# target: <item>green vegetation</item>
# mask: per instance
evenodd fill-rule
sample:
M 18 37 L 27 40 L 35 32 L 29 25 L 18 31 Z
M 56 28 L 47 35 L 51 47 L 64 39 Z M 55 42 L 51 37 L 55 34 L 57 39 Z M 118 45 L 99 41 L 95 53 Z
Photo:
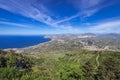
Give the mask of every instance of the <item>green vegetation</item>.
M 7 52 L 3 51 L 0 50 L 0 80 L 18 80 L 25 74 L 31 71 L 32 61 L 31 63 L 30 59 L 20 54 L 16 54 L 12 51 Z
M 61 53 L 55 54 L 57 53 L 50 54 L 44 53 L 24 55 L 22 54 L 16 54 L 15 52 L 11 51 L 6 52 L 4 51 L 0 51 L 0 80 L 120 80 L 120 61 L 119 63 L 120 58 L 120 54 L 119 52 L 103 51 L 95 51 L 81 50 L 78 50 L 74 51 Z

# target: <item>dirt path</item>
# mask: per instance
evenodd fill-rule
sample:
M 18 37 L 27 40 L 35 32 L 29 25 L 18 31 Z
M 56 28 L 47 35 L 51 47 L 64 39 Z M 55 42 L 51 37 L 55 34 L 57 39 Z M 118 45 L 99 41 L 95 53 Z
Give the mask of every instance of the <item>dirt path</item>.
M 99 52 L 96 58 L 96 64 L 97 62 L 96 70 L 99 65 L 99 59 L 100 55 Z

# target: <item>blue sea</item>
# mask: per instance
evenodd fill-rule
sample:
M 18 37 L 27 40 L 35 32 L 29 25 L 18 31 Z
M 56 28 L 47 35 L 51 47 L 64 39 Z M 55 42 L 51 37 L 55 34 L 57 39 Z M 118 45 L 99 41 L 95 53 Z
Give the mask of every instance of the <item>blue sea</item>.
M 52 40 L 48 38 L 44 38 L 44 36 L 17 36 L 13 35 L 15 36 L 7 35 L 2 36 L 4 35 L 0 35 L 0 49 L 14 48 L 22 48 L 30 46 L 36 45 L 40 43 L 46 42 Z

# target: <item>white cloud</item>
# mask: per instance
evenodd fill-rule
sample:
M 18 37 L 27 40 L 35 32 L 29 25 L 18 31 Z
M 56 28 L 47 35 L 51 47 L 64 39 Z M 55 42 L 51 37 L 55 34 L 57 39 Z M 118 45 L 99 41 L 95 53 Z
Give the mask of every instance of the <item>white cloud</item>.
M 19 14 L 26 17 L 31 18 L 38 21 L 42 22 L 50 26 L 52 26 L 59 29 L 59 28 L 63 29 L 67 31 L 72 31 L 72 30 L 76 32 L 83 31 L 79 29 L 75 29 L 73 26 L 64 24 L 59 24 L 63 22 L 69 21 L 77 17 L 85 18 L 93 15 L 100 10 L 105 7 L 109 6 L 108 4 L 106 5 L 101 3 L 107 0 L 70 0 L 75 7 L 78 8 L 79 12 L 76 14 L 61 20 L 57 21 L 52 18 L 50 14 L 47 13 L 49 13 L 47 8 L 41 3 L 37 3 L 36 1 L 38 0 L 0 0 L 0 8 L 1 8 L 14 13 Z M 105 23 L 107 22 L 100 24 L 102 23 L 95 25 L 97 26 L 93 26 L 90 30 L 94 30 L 95 31 L 104 29 L 108 30 L 113 29 L 113 26 L 115 26 L 119 25 L 119 22 L 109 22 Z M 0 23 L 3 24 L 5 24 L 15 26 L 22 27 L 26 27 L 27 25 L 15 23 L 7 22 L 3 22 L 1 21 Z M 110 27 L 105 27 L 108 26 Z
M 32 28 L 32 26 L 24 24 L 15 23 L 11 22 L 0 21 L 0 24 L 7 25 L 15 26 L 25 28 Z
M 64 22 L 69 21 L 75 18 L 79 17 L 83 18 L 88 17 L 92 15 L 96 12 L 100 10 L 98 9 L 93 9 L 91 10 L 85 10 L 74 15 L 61 20 L 55 22 L 52 24 L 58 24 Z
M 52 18 L 49 14 L 46 13 L 49 13 L 47 8 L 41 3 L 39 3 L 38 5 L 37 0 L 0 0 L 0 8 L 7 10 L 11 12 L 12 12 L 23 15 L 23 16 L 35 19 L 36 20 L 44 23 L 48 25 L 53 26 L 56 24 L 62 23 L 63 22 L 68 21 L 77 17 L 88 17 L 92 15 L 98 11 L 101 10 L 99 9 L 104 7 L 102 6 L 106 6 L 101 4 L 102 7 L 98 6 L 98 4 L 99 6 L 101 2 L 106 1 L 104 0 L 100 1 L 102 0 L 75 0 L 70 2 L 73 2 L 74 6 L 78 6 L 76 7 L 80 9 L 80 10 L 81 11 L 76 14 L 67 18 L 63 19 L 59 21 L 57 21 L 53 19 Z
M 120 34 L 120 20 L 113 20 L 115 21 L 102 22 L 95 24 L 97 25 L 90 26 L 89 30 L 92 32 L 101 33 L 103 32 L 104 33 L 119 32 Z
M 48 11 L 46 7 L 41 3 L 39 3 L 38 5 L 37 0 L 29 0 L 31 1 L 27 0 L 0 0 L 0 8 L 7 10 L 14 13 L 19 14 L 26 17 L 31 18 L 40 22 L 42 22 L 52 27 L 59 28 L 63 28 L 63 26 L 65 25 L 52 24 L 57 21 L 53 20 L 51 16 L 46 13 L 50 13 L 46 11 Z M 5 23 L 11 25 L 16 25 L 16 24 L 4 22 L 1 23 Z M 70 27 L 65 26 L 67 27 L 64 27 L 64 28 L 68 29 Z
M 26 17 L 32 18 L 36 20 L 44 23 L 49 25 L 53 25 L 52 24 L 54 21 L 50 16 L 45 14 L 43 9 L 44 9 L 46 8 L 42 6 L 38 6 L 39 8 L 39 9 L 33 6 L 34 4 L 33 0 L 32 2 L 28 0 L 0 0 L 0 8 L 7 10 L 14 13 L 20 14 Z
M 54 24 L 58 24 L 64 22 L 69 21 L 75 18 L 80 17 L 84 19 L 84 18 L 89 17 L 93 15 L 99 11 L 103 8 L 104 8 L 110 5 L 108 1 L 108 4 L 103 4 L 104 1 L 107 1 L 105 0 L 74 0 L 72 1 L 71 1 L 73 5 L 77 8 L 78 8 L 79 12 L 78 13 L 74 15 L 63 19 L 55 22 Z
M 79 12 L 78 14 L 71 16 L 61 20 L 55 22 L 54 24 L 58 24 L 63 22 L 68 21 L 80 16 L 81 14 Z
M 78 8 L 82 9 L 86 9 L 97 6 L 98 5 L 103 1 L 105 0 L 79 0 L 80 5 L 79 3 L 78 6 L 77 4 Z

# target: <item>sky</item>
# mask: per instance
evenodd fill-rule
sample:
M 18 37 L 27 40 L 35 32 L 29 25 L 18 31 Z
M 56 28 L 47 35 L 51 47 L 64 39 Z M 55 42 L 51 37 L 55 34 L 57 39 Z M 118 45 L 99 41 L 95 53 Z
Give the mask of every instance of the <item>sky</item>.
M 120 33 L 120 0 L 0 0 L 0 35 L 30 35 L 49 34 L 61 34 L 70 33 L 74 34 L 85 33 Z

